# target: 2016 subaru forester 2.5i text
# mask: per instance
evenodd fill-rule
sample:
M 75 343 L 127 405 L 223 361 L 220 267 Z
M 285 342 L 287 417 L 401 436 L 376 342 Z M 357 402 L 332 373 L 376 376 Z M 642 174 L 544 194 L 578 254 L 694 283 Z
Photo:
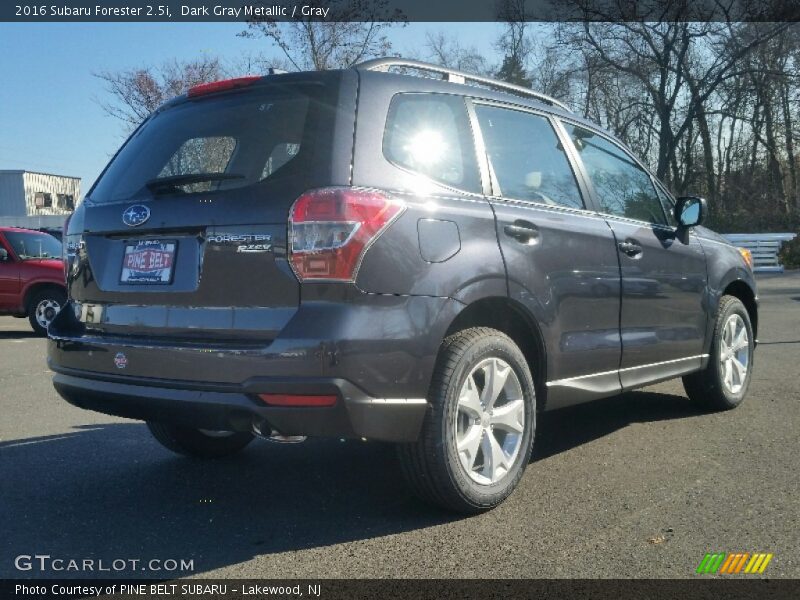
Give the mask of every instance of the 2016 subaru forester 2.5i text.
M 255 436 L 337 436 L 396 442 L 404 476 L 420 497 L 461 512 L 475 512 L 496 506 L 514 490 L 530 460 L 537 413 L 681 376 L 690 399 L 715 410 L 733 408 L 743 400 L 751 378 L 757 321 L 756 286 L 746 256 L 701 225 L 707 206 L 697 197 L 674 199 L 620 142 L 552 99 L 527 89 L 401 59 L 379 59 L 342 71 L 270 75 L 201 85 L 160 108 L 133 134 L 110 163 L 68 225 L 68 305 L 50 325 L 49 359 L 58 393 L 76 406 L 147 421 L 154 437 L 171 451 L 212 458 L 240 451 Z

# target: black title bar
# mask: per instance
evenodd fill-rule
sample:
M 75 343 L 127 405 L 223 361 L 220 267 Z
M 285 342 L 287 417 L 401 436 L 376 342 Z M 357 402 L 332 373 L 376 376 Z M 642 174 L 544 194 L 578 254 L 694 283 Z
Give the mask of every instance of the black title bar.
M 568 579 L 550 580 L 373 580 L 232 580 L 187 579 L 167 581 L 113 579 L 109 580 L 46 579 L 30 580 L 0 579 L 0 599 L 73 600 L 84 598 L 187 600 L 205 599 L 212 600 L 340 600 L 380 599 L 385 600 L 489 600 L 493 599 L 512 600 L 586 599 L 601 600 L 676 600 L 720 600 L 782 600 L 799 597 L 800 580 L 764 580 L 732 576 L 727 579 L 710 579 L 699 576 L 691 579 L 675 580 L 613 580 L 609 579 L 589 580 Z
M 501 0 L 274 0 L 270 1 L 228 0 L 44 0 L 38 1 L 4 0 L 0 5 L 0 22 L 236 22 L 259 21 L 289 22 L 298 20 L 329 21 L 482 22 L 505 20 Z M 748 21 L 771 22 L 800 20 L 800 0 L 525 0 L 524 19 L 531 22 L 598 21 L 672 21 L 739 22 Z

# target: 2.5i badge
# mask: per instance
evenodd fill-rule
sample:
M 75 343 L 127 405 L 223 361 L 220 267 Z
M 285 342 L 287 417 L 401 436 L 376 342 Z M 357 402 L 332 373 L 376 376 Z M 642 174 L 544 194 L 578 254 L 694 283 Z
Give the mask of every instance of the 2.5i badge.
M 256 253 L 269 252 L 272 248 L 272 236 L 269 234 L 244 234 L 216 233 L 208 236 L 207 241 L 211 246 L 234 246 L 237 253 Z

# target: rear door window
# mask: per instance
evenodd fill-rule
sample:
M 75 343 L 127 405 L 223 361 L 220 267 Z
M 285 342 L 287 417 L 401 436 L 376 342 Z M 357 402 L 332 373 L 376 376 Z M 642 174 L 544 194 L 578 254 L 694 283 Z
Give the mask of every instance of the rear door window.
M 474 147 L 464 98 L 442 94 L 409 93 L 396 95 L 391 102 L 383 142 L 383 151 L 386 158 L 396 165 L 452 187 L 476 193 L 480 193 L 480 181 Z

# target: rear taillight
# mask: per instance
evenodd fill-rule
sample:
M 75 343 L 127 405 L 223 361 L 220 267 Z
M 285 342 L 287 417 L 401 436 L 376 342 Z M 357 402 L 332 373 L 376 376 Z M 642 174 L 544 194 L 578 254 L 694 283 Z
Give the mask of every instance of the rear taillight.
M 315 280 L 354 281 L 360 263 L 367 248 L 404 209 L 403 203 L 375 190 L 348 188 L 325 188 L 307 192 L 297 199 L 292 208 L 289 221 L 291 266 L 300 281 Z

